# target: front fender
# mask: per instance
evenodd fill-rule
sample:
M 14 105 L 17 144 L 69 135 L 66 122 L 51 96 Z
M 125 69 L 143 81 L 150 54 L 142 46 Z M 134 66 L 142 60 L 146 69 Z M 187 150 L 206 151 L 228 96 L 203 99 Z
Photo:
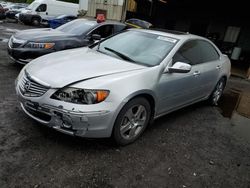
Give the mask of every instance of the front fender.
M 56 45 L 56 49 L 57 51 L 62 50 L 71 49 L 81 47 L 86 46 L 85 43 L 79 40 L 58 40 L 60 41 L 55 41 Z

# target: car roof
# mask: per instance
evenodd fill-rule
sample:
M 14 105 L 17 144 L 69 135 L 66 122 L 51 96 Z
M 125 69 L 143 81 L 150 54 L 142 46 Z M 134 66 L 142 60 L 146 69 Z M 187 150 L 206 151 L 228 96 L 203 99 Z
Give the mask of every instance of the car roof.
M 160 28 L 150 28 L 150 30 L 157 31 L 166 32 L 167 33 L 179 35 L 186 35 L 190 33 L 173 30 L 171 30 Z
M 128 30 L 133 30 L 142 32 L 155 34 L 169 37 L 181 40 L 194 39 L 203 39 L 207 40 L 206 38 L 199 36 L 188 33 L 178 31 L 162 29 L 130 29 Z
M 107 21 L 99 23 L 101 25 L 109 24 L 120 25 L 127 25 L 121 22 L 108 20 Z
M 86 21 L 86 22 L 94 24 L 95 26 L 100 25 L 112 24 L 117 25 L 127 25 L 121 22 L 108 20 L 104 22 L 98 23 L 96 19 L 86 18 L 79 18 L 78 20 Z

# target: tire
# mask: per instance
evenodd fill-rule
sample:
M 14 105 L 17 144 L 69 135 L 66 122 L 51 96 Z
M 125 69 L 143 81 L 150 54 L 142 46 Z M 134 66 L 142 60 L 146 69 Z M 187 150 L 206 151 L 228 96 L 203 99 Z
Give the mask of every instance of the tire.
M 34 18 L 32 18 L 31 23 L 33 26 L 39 26 L 40 24 L 40 19 L 36 17 Z
M 127 145 L 132 143 L 143 133 L 147 126 L 149 122 L 151 115 L 151 108 L 149 103 L 145 98 L 139 97 L 134 99 L 133 99 L 126 104 L 125 105 L 119 113 L 115 122 L 113 130 L 113 138 L 118 145 Z
M 226 84 L 226 80 L 225 78 L 221 78 L 217 83 L 215 87 L 208 100 L 209 103 L 214 106 L 217 106 L 220 99 L 222 95 Z

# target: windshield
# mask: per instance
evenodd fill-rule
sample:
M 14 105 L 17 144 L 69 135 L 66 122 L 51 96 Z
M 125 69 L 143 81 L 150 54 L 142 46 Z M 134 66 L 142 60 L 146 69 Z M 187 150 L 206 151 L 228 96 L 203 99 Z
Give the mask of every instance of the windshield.
M 55 29 L 61 31 L 65 33 L 68 33 L 76 35 L 81 35 L 88 32 L 89 31 L 97 25 L 98 24 L 94 21 L 92 21 L 81 19 L 77 19 L 79 20 L 75 20 L 67 23 Z
M 30 4 L 27 8 L 27 9 L 31 10 L 37 8 L 40 3 L 34 2 Z
M 142 64 L 148 66 L 154 66 L 160 64 L 161 62 L 166 56 L 178 41 L 177 39 L 167 37 L 155 34 L 147 33 L 136 31 L 127 31 L 120 34 L 114 36 L 100 43 L 99 50 L 100 52 L 119 58 L 133 62 L 138 64 Z
M 63 32 L 72 34 L 77 35 L 81 35 L 89 31 L 94 27 L 95 27 L 97 23 L 94 21 L 90 21 L 81 19 L 77 19 L 77 20 L 72 21 L 65 24 L 57 28 L 56 30 L 62 31 Z

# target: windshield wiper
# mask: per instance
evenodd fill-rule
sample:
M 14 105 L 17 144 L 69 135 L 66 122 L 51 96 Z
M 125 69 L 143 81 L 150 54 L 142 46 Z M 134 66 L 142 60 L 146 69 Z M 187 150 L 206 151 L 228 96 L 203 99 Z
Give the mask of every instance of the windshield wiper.
M 114 53 L 115 54 L 125 60 L 133 62 L 137 62 L 136 61 L 125 55 L 113 49 L 106 47 L 104 47 L 104 49 Z

